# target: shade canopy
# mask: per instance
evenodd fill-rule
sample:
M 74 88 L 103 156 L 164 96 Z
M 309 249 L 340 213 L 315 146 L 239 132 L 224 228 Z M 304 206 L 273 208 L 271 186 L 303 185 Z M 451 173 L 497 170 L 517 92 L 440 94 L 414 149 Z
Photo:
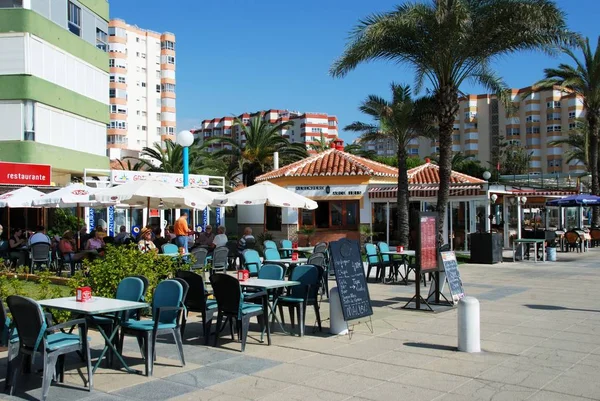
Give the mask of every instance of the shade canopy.
M 78 183 L 74 183 L 42 196 L 31 203 L 35 206 L 68 208 L 81 206 L 82 207 L 99 205 L 98 203 L 90 199 L 90 195 L 97 191 L 97 189 Z
M 307 209 L 312 210 L 318 207 L 317 202 L 284 188 L 269 182 L 262 182 L 229 194 L 223 198 L 218 198 L 212 203 L 223 205 L 264 205 L 278 207 L 283 207 Z
M 103 203 L 118 203 L 140 208 L 147 207 L 155 209 L 160 208 L 173 208 L 177 209 L 186 208 L 203 209 L 208 205 L 198 199 L 193 198 L 185 193 L 180 189 L 169 184 L 159 181 L 146 180 L 130 182 L 124 184 L 101 190 L 93 194 L 93 199 Z
M 4 207 L 17 208 L 27 208 L 32 206 L 32 202 L 36 199 L 38 199 L 44 195 L 44 193 L 29 187 L 24 187 L 8 192 L 0 196 L 0 208 Z
M 546 202 L 546 205 L 551 206 L 571 207 L 578 206 L 589 206 L 600 205 L 600 197 L 592 195 L 586 194 L 579 194 L 577 195 L 572 195 L 568 196 L 558 199 L 554 199 Z
M 185 196 L 189 198 L 199 205 L 195 208 L 201 209 L 202 204 L 207 205 L 211 205 L 216 198 L 225 196 L 223 194 L 207 190 L 202 188 L 192 187 L 186 187 L 181 189 Z

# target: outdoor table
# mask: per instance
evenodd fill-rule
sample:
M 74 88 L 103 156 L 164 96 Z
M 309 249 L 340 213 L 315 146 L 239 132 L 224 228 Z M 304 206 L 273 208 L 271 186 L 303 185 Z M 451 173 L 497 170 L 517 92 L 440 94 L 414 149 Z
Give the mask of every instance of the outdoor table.
M 309 258 L 302 258 L 300 257 L 296 259 L 298 260 L 292 260 L 292 258 L 277 259 L 265 260 L 264 260 L 263 264 L 267 264 L 270 262 L 282 264 L 292 264 L 294 265 L 299 264 L 303 264 L 307 263 L 308 259 Z
M 534 244 L 534 262 L 538 263 L 537 262 L 537 254 L 538 244 L 541 244 L 542 248 L 542 261 L 546 262 L 545 243 L 545 239 L 513 239 L 513 262 L 517 261 L 516 260 L 516 247 L 519 245 L 523 246 L 524 245 Z
M 412 250 L 405 250 L 401 252 L 395 251 L 391 251 L 379 252 L 383 255 L 388 255 L 392 257 L 397 256 L 401 256 L 402 262 L 408 266 L 408 258 L 411 257 L 415 257 L 416 255 L 416 251 Z M 405 285 L 409 284 L 408 283 L 408 273 L 404 280 Z M 396 269 L 395 276 L 397 281 L 397 279 L 398 273 Z M 391 279 L 392 273 L 391 271 L 390 274 L 388 278 Z
M 297 281 L 283 280 L 257 279 L 259 278 L 250 278 L 239 283 L 243 287 L 255 288 L 267 291 L 267 295 L 271 291 L 273 295 L 273 302 L 272 304 L 267 301 L 270 311 L 268 318 L 267 316 L 266 324 L 270 324 L 270 323 L 272 317 L 277 322 L 284 333 L 287 333 L 276 315 L 276 309 L 278 301 L 277 291 L 273 291 L 280 288 L 300 285 L 301 283 Z
M 113 332 L 108 336 L 100 325 L 95 325 L 105 341 L 105 346 L 96 363 L 92 372 L 95 373 L 108 349 L 110 348 L 128 372 L 142 374 L 142 372 L 129 367 L 113 343 L 113 340 L 120 327 L 120 320 L 117 315 L 122 312 L 141 309 L 149 307 L 149 303 L 126 301 L 101 297 L 93 297 L 89 300 L 85 302 L 77 302 L 75 297 L 65 297 L 61 298 L 49 299 L 37 301 L 40 306 L 48 308 L 69 311 L 77 315 L 81 315 L 88 319 L 94 324 L 94 315 L 109 314 L 114 313 L 115 315 Z
M 298 248 L 284 247 L 278 249 L 281 251 L 291 251 L 291 252 L 295 251 L 305 253 L 311 253 L 314 251 L 314 247 L 310 247 L 306 246 L 308 247 L 296 247 Z
M 187 252 L 189 253 L 181 253 L 183 254 L 177 253 L 159 253 L 158 255 L 160 256 L 171 257 L 175 258 L 180 256 L 183 257 L 191 255 L 191 253 Z

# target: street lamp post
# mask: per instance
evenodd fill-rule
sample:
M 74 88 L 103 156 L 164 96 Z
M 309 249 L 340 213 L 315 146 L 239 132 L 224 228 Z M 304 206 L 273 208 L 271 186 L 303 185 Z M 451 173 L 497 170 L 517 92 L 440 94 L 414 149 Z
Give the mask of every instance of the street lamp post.
M 176 139 L 176 143 L 183 147 L 183 187 L 187 187 L 189 184 L 189 146 L 193 145 L 194 139 L 194 135 L 189 131 L 185 130 L 178 133 Z

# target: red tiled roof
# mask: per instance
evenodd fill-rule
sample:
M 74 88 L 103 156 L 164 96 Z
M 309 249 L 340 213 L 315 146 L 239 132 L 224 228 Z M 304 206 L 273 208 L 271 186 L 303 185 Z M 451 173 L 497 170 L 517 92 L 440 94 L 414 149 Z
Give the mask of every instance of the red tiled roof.
M 259 182 L 281 177 L 300 177 L 323 176 L 368 176 L 391 177 L 397 177 L 397 169 L 393 167 L 335 149 L 329 149 L 325 151 L 308 157 L 304 159 L 257 177 L 255 181 Z
M 422 165 L 408 170 L 409 184 L 427 184 L 438 185 L 440 181 L 439 172 L 439 166 L 431 163 L 426 163 Z M 453 171 L 451 173 L 451 185 L 456 184 L 485 184 L 484 180 L 469 176 L 465 174 Z

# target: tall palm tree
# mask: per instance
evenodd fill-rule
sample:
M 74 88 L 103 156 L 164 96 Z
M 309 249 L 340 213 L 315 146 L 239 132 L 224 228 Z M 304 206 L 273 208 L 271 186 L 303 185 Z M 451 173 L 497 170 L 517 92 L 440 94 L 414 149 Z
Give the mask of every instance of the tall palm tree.
M 275 152 L 279 153 L 281 166 L 308 156 L 306 148 L 302 143 L 291 143 L 280 134 L 282 130 L 291 126 L 293 122 L 285 122 L 274 125 L 264 120 L 261 116 L 257 115 L 251 118 L 248 124 L 244 124 L 239 118 L 235 118 L 233 126 L 240 126 L 246 141 L 242 147 L 235 139 L 224 137 L 217 137 L 207 140 L 205 144 L 218 143 L 225 144 L 224 148 L 214 153 L 214 157 L 232 160 L 240 166 L 243 184 L 247 186 L 254 184 L 255 178 L 264 173 L 273 167 L 273 156 Z
M 361 133 L 360 142 L 369 142 L 383 140 L 392 140 L 396 145 L 398 176 L 398 189 L 397 193 L 399 240 L 401 245 L 408 246 L 409 236 L 409 187 L 406 163 L 408 158 L 408 146 L 412 140 L 422 136 L 432 136 L 433 129 L 431 125 L 426 123 L 424 117 L 428 111 L 424 109 L 431 106 L 428 98 L 416 101 L 411 98 L 411 90 L 409 86 L 391 83 L 392 98 L 391 102 L 376 95 L 369 95 L 366 100 L 361 103 L 359 110 L 374 119 L 377 124 L 372 124 L 360 122 L 354 122 L 343 129 Z
M 549 146 L 555 146 L 568 145 L 568 149 L 565 153 L 567 163 L 571 163 L 573 161 L 583 164 L 587 172 L 591 171 L 589 160 L 589 141 L 590 137 L 587 123 L 584 122 L 579 119 L 576 123 L 576 127 L 569 132 L 568 137 L 553 141 L 548 143 Z
M 567 30 L 564 14 L 552 0 L 434 0 L 425 2 L 410 2 L 397 6 L 394 11 L 369 16 L 357 25 L 343 54 L 331 67 L 330 72 L 334 77 L 342 77 L 362 63 L 375 60 L 383 60 L 410 65 L 416 73 L 416 91 L 420 89 L 427 80 L 437 104 L 437 121 L 439 125 L 440 169 L 440 182 L 437 205 L 439 220 L 440 243 L 449 192 L 452 151 L 452 137 L 454 120 L 459 111 L 458 90 L 466 80 L 473 80 L 499 95 L 500 99 L 508 104 L 508 94 L 506 86 L 489 66 L 498 57 L 522 50 L 533 50 L 540 49 L 550 51 L 556 46 L 573 40 L 575 36 Z
M 597 42 L 595 51 L 592 51 L 589 38 L 579 41 L 577 47 L 583 53 L 583 58 L 579 59 L 570 48 L 563 47 L 563 53 L 570 57 L 575 65 L 561 64 L 556 68 L 549 68 L 544 70 L 545 78 L 534 85 L 534 90 L 543 89 L 550 89 L 557 86 L 574 93 L 578 96 L 582 97 L 588 129 L 589 139 L 589 161 L 591 177 L 591 186 L 593 195 L 600 195 L 599 158 L 600 102 L 600 36 Z M 598 208 L 593 208 L 593 225 L 600 226 L 600 214 Z
M 182 173 L 183 159 L 183 148 L 170 140 L 166 140 L 164 147 L 159 142 L 154 143 L 152 147 L 144 147 L 140 153 L 140 157 L 125 157 L 125 159 L 135 160 L 144 170 L 154 172 L 177 173 Z

